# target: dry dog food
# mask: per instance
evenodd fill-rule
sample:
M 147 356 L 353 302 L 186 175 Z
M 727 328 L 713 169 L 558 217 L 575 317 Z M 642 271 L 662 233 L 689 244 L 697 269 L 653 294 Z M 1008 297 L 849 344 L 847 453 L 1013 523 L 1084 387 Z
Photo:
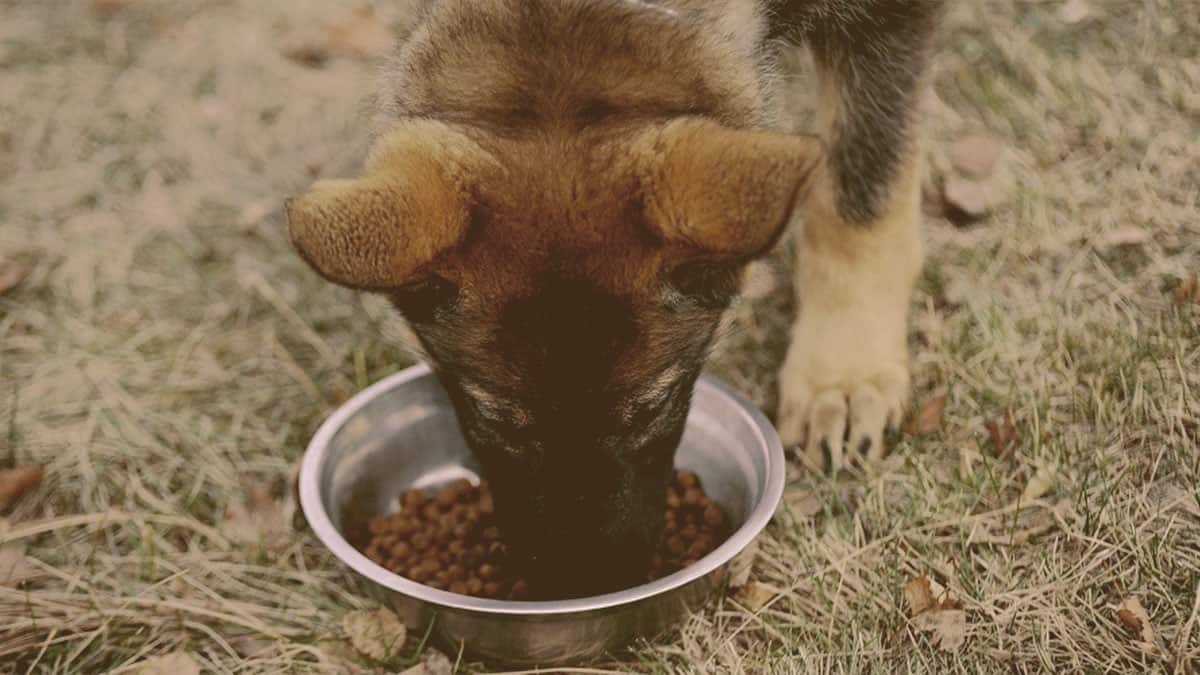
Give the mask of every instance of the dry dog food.
M 399 496 L 399 512 L 372 518 L 368 524 L 370 539 L 363 551 L 371 560 L 411 580 L 451 592 L 480 597 L 519 600 L 528 597 L 528 583 L 507 570 L 507 551 L 495 522 L 492 496 L 485 481 L 476 486 L 462 479 L 442 487 L 432 496 L 420 490 L 407 490 Z M 660 578 L 691 564 L 711 551 L 726 538 L 726 519 L 721 509 L 705 495 L 695 473 L 677 470 L 668 491 L 665 523 L 657 550 L 653 557 L 647 580 Z

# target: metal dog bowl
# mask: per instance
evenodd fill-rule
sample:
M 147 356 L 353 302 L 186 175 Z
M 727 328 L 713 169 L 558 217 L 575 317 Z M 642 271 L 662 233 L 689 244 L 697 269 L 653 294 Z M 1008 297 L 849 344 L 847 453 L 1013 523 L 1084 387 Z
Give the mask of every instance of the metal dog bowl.
M 603 595 L 559 601 L 505 601 L 468 597 L 416 583 L 377 565 L 353 547 L 370 517 L 395 510 L 398 493 L 411 487 L 435 487 L 459 477 L 477 481 L 477 465 L 460 435 L 456 418 L 446 394 L 427 366 L 415 366 L 390 376 L 354 396 L 322 425 L 307 448 L 300 477 L 300 499 L 303 512 L 318 538 L 348 566 L 371 581 L 411 629 L 425 631 L 432 620 L 432 636 L 456 649 L 459 644 L 476 657 L 520 665 L 549 665 L 583 661 L 616 651 L 638 637 L 656 637 L 705 601 L 724 581 L 730 560 L 750 544 L 771 518 L 783 492 L 785 459 L 775 430 L 753 405 L 707 375 L 699 380 L 675 465 L 697 472 L 709 496 L 721 505 L 736 528 L 728 540 L 695 564 L 654 582 Z

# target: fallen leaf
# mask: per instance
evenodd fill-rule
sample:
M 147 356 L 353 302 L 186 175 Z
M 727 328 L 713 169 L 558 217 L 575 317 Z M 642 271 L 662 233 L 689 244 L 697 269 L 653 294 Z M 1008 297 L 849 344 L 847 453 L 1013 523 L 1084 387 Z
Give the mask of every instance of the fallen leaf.
M 971 437 L 963 441 L 959 448 L 959 456 L 960 462 L 959 471 L 962 476 L 966 477 L 974 475 L 974 466 L 976 462 L 983 458 L 977 441 Z
M 978 179 L 986 178 L 993 173 L 1005 148 L 1004 143 L 995 136 L 987 134 L 971 134 L 960 139 L 954 143 L 949 152 L 949 159 L 954 168 L 969 178 Z
M 30 266 L 24 263 L 14 260 L 0 260 L 0 296 L 14 289 L 21 283 L 31 270 Z
M 1052 464 L 1047 464 L 1040 467 L 1030 479 L 1023 491 L 1020 500 L 1023 503 L 1027 503 L 1037 499 L 1048 493 L 1055 484 L 1055 478 L 1057 471 L 1057 466 Z
M 1130 596 L 1117 605 L 1117 618 L 1127 629 L 1140 649 L 1148 653 L 1153 653 L 1157 649 L 1154 637 L 1154 628 L 1150 622 L 1150 614 L 1146 614 L 1146 608 L 1142 607 L 1141 602 L 1136 596 Z
M 421 659 L 421 665 L 427 675 L 452 675 L 454 666 L 449 657 L 440 651 L 432 648 L 427 648 L 422 652 Z
M 95 13 L 106 17 L 115 15 L 125 10 L 132 4 L 132 0 L 92 0 L 92 9 Z
M 1147 612 L 1136 596 L 1131 596 L 1122 600 L 1116 609 L 1117 617 L 1135 640 L 1153 646 L 1155 642 L 1155 634 Z
M 1001 456 L 1005 455 L 1017 439 L 1017 433 L 1013 412 L 1009 408 L 1003 417 L 985 421 L 985 426 L 989 433 L 995 454 Z
M 961 608 L 961 603 L 945 587 L 924 574 L 909 581 L 905 587 L 905 595 L 908 602 L 911 616 L 915 617 L 927 611 L 955 610 Z
M 279 545 L 290 535 L 292 520 L 283 502 L 274 498 L 270 486 L 266 483 L 259 481 L 247 481 L 246 498 L 244 503 L 234 503 L 227 507 L 225 514 L 225 529 L 232 538 L 243 543 L 252 544 L 257 543 L 272 547 Z
M 14 543 L 0 546 L 0 586 L 17 587 L 23 583 L 39 577 L 39 571 L 28 563 L 24 546 Z
M 928 435 L 936 433 L 940 428 L 947 397 L 945 393 L 928 399 L 923 403 L 916 416 L 912 417 L 906 425 L 905 431 L 910 435 Z
M 362 60 L 367 60 L 379 57 L 390 51 L 394 42 L 394 35 L 387 25 L 380 21 L 369 6 L 364 5 L 352 10 L 345 18 L 328 24 L 326 28 L 328 48 L 334 54 Z
M 921 631 L 932 633 L 932 638 L 937 646 L 945 651 L 952 652 L 957 650 L 964 644 L 966 636 L 966 620 L 965 613 L 962 609 L 931 610 L 912 618 L 913 626 Z
M 975 180 L 954 175 L 947 177 L 943 186 L 943 199 L 945 206 L 945 215 L 953 223 L 960 226 L 976 222 L 985 217 L 991 210 L 994 205 L 991 191 L 983 184 Z
M 821 511 L 824 507 L 824 501 L 818 497 L 815 493 L 807 490 L 794 490 L 789 492 L 785 492 L 784 499 L 785 506 L 797 517 L 804 518 L 810 517 Z
M 343 674 L 360 673 L 364 671 L 359 662 L 361 658 L 353 648 L 345 642 L 340 640 L 324 639 L 317 642 L 318 657 L 322 663 L 333 668 L 332 672 Z
M 248 229 L 253 227 L 274 211 L 277 206 L 277 200 L 273 199 L 261 199 L 247 204 L 240 210 L 237 221 L 237 225 L 243 229 Z
M 422 653 L 420 662 L 397 675 L 452 675 L 454 671 L 454 665 L 446 655 L 435 649 L 427 647 Z
M 189 653 L 177 651 L 162 656 L 154 657 L 142 662 L 135 672 L 139 675 L 200 675 L 200 667 Z
M 915 617 L 935 607 L 936 601 L 932 592 L 930 581 L 926 576 L 922 575 L 911 580 L 906 585 L 904 591 L 909 606 L 910 616 Z
M 748 546 L 740 552 L 730 561 L 729 568 L 730 571 L 728 585 L 729 589 L 737 589 L 747 584 L 752 571 L 754 561 L 757 555 L 757 544 L 755 540 Z
M 921 194 L 921 208 L 923 213 L 932 218 L 940 218 L 945 216 L 946 208 L 944 197 L 943 179 L 939 176 L 935 176 L 932 170 L 922 183 Z
M 1153 234 L 1144 228 L 1133 225 L 1125 225 L 1105 234 L 1102 239 L 1102 244 L 1107 247 L 1139 245 L 1151 240 Z
M 737 602 L 750 611 L 754 612 L 760 610 L 778 594 L 779 590 L 769 585 L 758 582 L 750 582 L 741 588 L 735 593 L 734 597 Z
M 146 221 L 152 223 L 164 230 L 172 230 L 183 226 L 183 217 L 180 211 L 180 204 L 177 196 L 172 194 L 163 176 L 157 170 L 152 170 L 144 177 L 141 187 L 140 205 L 142 214 Z
M 1096 14 L 1091 5 L 1085 0 L 1067 0 L 1060 8 L 1058 14 L 1060 20 L 1067 24 L 1076 24 L 1090 18 Z
M 18 540 L 0 546 L 0 586 L 17 587 L 24 582 L 36 578 L 39 574 L 38 570 L 27 563 L 25 552 L 25 544 Z M 6 519 L 0 517 L 0 535 L 7 533 L 11 528 L 10 522 Z
M 284 56 L 294 62 L 309 68 L 318 68 L 324 65 L 330 58 L 330 53 L 328 47 L 306 41 L 297 41 L 296 43 L 285 46 L 281 51 Z
M 247 635 L 232 637 L 229 641 L 230 646 L 242 657 L 249 659 L 263 654 L 270 650 L 275 644 L 273 641 L 265 640 Z
M 1174 304 L 1177 308 L 1188 302 L 1200 302 L 1200 277 L 1193 274 L 1184 279 L 1176 288 L 1174 294 Z M 0 287 L 0 292 L 4 291 L 1 285 Z
M 393 612 L 385 608 L 381 608 L 374 610 L 360 610 L 351 612 L 343 616 L 341 624 L 354 648 L 361 653 L 377 661 L 383 661 L 397 654 L 406 639 L 406 627 Z
M 42 481 L 44 474 L 42 467 L 28 466 L 20 466 L 12 469 L 0 470 L 0 507 L 13 502 L 35 487 Z
M 927 576 L 922 575 L 909 581 L 904 589 L 909 608 L 913 626 L 920 631 L 933 633 L 932 638 L 937 646 L 946 651 L 955 651 L 964 643 L 966 634 L 965 612 L 961 609 L 961 603 L 945 588 Z

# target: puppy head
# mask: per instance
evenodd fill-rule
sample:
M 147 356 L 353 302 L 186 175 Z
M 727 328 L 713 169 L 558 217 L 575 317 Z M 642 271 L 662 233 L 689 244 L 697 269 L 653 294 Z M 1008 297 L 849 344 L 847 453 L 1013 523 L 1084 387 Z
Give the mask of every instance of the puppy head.
M 643 580 L 662 519 L 664 495 L 695 382 L 722 312 L 736 293 L 744 264 L 777 241 L 821 154 L 814 139 L 732 129 L 707 121 L 686 118 L 600 131 L 511 139 L 431 122 L 404 123 L 378 142 L 362 178 L 322 182 L 287 206 L 292 239 L 301 256 L 330 282 L 386 294 L 410 323 L 453 401 L 465 436 L 493 486 L 498 516 L 513 554 L 542 595 L 581 595 L 615 590 Z

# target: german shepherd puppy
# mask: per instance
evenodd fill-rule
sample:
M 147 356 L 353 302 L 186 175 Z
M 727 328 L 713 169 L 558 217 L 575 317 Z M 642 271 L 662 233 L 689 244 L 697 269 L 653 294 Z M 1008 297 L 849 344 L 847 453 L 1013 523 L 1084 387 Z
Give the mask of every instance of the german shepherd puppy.
M 884 429 L 900 417 L 909 385 L 906 339 L 907 307 L 922 257 L 917 225 L 922 151 L 917 117 L 940 0 L 433 0 L 397 50 L 384 96 L 386 121 L 358 179 L 321 181 L 286 205 L 291 238 L 300 255 L 329 282 L 386 295 L 409 322 L 454 403 L 465 437 L 493 486 L 498 517 L 511 549 L 542 596 L 584 595 L 624 588 L 643 580 L 664 513 L 664 496 L 695 383 L 723 312 L 737 292 L 745 264 L 771 249 L 798 215 L 796 277 L 800 310 L 780 379 L 779 428 L 785 444 L 802 444 L 810 460 L 837 470 L 846 444 L 870 461 L 882 455 Z M 773 44 L 806 43 L 818 70 L 817 135 L 797 136 L 766 131 Z

